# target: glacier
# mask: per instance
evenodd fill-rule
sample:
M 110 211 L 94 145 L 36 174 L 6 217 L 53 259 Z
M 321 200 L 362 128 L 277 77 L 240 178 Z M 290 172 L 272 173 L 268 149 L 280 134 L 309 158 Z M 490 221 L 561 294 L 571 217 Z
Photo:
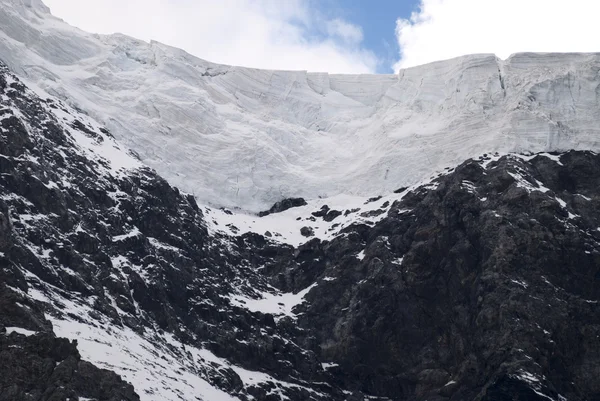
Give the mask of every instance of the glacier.
M 516 54 L 504 61 L 491 54 L 471 55 L 402 70 L 396 75 L 345 75 L 299 71 L 270 71 L 214 64 L 158 42 L 147 43 L 121 34 L 105 35 L 86 33 L 53 16 L 41 0 L 0 0 L 0 58 L 28 84 L 67 101 L 107 127 L 121 143 L 135 151 L 141 160 L 178 187 L 196 196 L 200 203 L 255 212 L 266 209 L 275 202 L 287 197 L 326 198 L 342 195 L 367 196 L 388 193 L 400 187 L 412 185 L 467 158 L 494 152 L 545 152 L 572 149 L 598 150 L 600 145 L 597 115 L 600 108 L 600 54 Z

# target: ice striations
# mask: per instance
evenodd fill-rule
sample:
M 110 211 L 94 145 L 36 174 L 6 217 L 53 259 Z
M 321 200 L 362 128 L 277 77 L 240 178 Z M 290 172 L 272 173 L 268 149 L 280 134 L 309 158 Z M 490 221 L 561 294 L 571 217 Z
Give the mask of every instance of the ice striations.
M 105 36 L 86 33 L 52 16 L 40 0 L 0 0 L 0 58 L 30 84 L 73 102 L 109 128 L 120 141 L 137 152 L 143 161 L 179 187 L 196 195 L 200 202 L 252 211 L 263 210 L 284 197 L 301 196 L 307 198 L 327 197 L 339 194 L 374 195 L 410 185 L 439 170 L 485 152 L 544 151 L 600 148 L 600 125 L 596 122 L 600 107 L 600 54 L 516 54 L 503 62 L 493 55 L 472 55 L 403 70 L 397 75 L 340 75 L 299 71 L 269 71 L 213 64 L 157 42 L 148 43 L 118 34 Z

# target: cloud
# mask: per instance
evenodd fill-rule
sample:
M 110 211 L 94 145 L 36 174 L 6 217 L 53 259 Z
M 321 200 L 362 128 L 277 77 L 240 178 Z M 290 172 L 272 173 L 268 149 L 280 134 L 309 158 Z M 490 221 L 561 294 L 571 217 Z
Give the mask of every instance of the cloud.
M 363 39 L 363 33 L 362 29 L 358 26 L 351 24 L 340 19 L 334 19 L 327 22 L 327 33 L 331 36 L 341 38 L 344 42 L 352 44 L 359 44 Z
M 439 60 L 475 53 L 493 53 L 504 59 L 515 52 L 593 52 L 600 51 L 597 39 L 600 35 L 600 24 L 596 23 L 600 10 L 600 2 L 587 0 L 421 0 L 419 11 L 412 14 L 409 19 L 397 19 L 396 34 L 400 50 L 400 59 L 394 66 L 395 70 Z
M 259 68 L 293 70 L 323 71 L 341 73 L 366 73 L 375 71 L 379 62 L 375 54 L 362 46 L 362 28 L 339 19 L 328 20 L 324 18 L 309 4 L 310 0 L 136 0 L 44 0 L 55 15 L 86 31 L 105 34 L 119 32 L 147 41 L 154 40 L 183 49 L 199 57 L 213 62 Z

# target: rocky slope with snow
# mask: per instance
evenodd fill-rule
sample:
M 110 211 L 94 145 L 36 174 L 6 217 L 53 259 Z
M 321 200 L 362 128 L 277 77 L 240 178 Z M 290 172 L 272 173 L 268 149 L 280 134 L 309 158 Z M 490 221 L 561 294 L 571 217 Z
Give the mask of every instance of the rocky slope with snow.
M 147 43 L 121 35 L 95 35 L 80 31 L 53 17 L 40 0 L 2 0 L 0 10 L 0 58 L 23 78 L 88 113 L 110 129 L 122 143 L 138 153 L 143 161 L 173 184 L 194 195 L 203 203 L 255 212 L 268 209 L 274 202 L 291 197 L 317 198 L 343 194 L 371 196 L 392 192 L 399 186 L 412 185 L 440 170 L 486 152 L 534 152 L 600 148 L 599 133 L 596 117 L 599 108 L 600 56 L 596 54 L 517 54 L 504 61 L 492 55 L 473 55 L 404 70 L 397 75 L 340 75 L 299 71 L 267 71 L 213 64 L 157 42 Z
M 600 156 L 590 151 L 531 155 L 485 155 L 449 169 L 427 182 L 380 197 L 340 199 L 330 204 L 294 201 L 280 203 L 268 216 L 248 219 L 227 211 L 200 207 L 193 196 L 178 191 L 119 144 L 100 123 L 58 99 L 27 88 L 5 67 L 0 68 L 0 345 L 0 400 L 9 400 L 353 400 L 599 400 L 600 276 Z M 256 233 L 257 228 L 276 227 L 274 220 L 296 222 L 308 237 L 285 232 Z
M 208 233 L 203 215 L 192 196 L 180 193 L 122 149 L 103 127 L 57 100 L 37 97 L 3 68 L 0 80 L 2 125 L 0 197 L 2 224 L 0 255 L 3 269 L 2 294 L 9 294 L 0 320 L 11 340 L 16 334 L 56 335 L 77 340 L 82 359 L 116 372 L 132 383 L 143 400 L 190 400 L 195 393 L 202 400 L 265 399 L 269 393 L 304 399 L 314 392 L 314 399 L 327 399 L 317 384 L 306 384 L 306 378 L 322 383 L 326 374 L 312 349 L 302 348 L 302 329 L 296 327 L 291 309 L 302 300 L 302 295 L 284 294 L 273 287 L 257 267 L 272 260 L 261 253 L 291 255 L 291 247 L 272 247 L 251 235 L 234 239 Z M 23 399 L 38 382 L 17 385 L 1 395 L 5 399 Z M 56 382 L 50 382 L 40 396 L 34 393 L 31 399 L 64 399 Z M 90 390 L 73 384 L 78 396 L 109 400 L 104 393 L 89 394 Z M 342 394 L 339 389 L 327 388 L 327 394 Z M 59 369 L 48 361 L 50 374 Z M 250 248 L 246 243 L 252 240 L 261 245 Z M 2 379 L 14 383 L 13 375 L 5 375 Z M 269 294 L 271 299 L 261 303 L 262 294 Z M 279 305 L 285 305 L 283 313 L 276 313 Z M 254 309 L 247 306 L 255 298 Z M 266 308 L 271 314 L 257 313 Z M 284 316 L 287 321 L 276 324 Z

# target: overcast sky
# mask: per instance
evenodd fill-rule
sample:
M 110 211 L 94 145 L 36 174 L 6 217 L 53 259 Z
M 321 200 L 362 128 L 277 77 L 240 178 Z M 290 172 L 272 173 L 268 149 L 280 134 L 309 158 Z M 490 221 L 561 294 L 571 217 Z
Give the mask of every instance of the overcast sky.
M 398 69 L 472 53 L 496 53 L 501 59 L 520 51 L 564 52 L 575 51 L 589 52 L 600 51 L 598 41 L 600 26 L 597 22 L 600 2 L 593 0 L 379 0 L 86 0 L 44 0 L 55 15 L 87 31 L 98 33 L 120 32 L 148 41 L 152 39 L 181 48 L 201 58 L 214 62 L 260 68 L 305 70 L 343 73 L 392 72 Z

